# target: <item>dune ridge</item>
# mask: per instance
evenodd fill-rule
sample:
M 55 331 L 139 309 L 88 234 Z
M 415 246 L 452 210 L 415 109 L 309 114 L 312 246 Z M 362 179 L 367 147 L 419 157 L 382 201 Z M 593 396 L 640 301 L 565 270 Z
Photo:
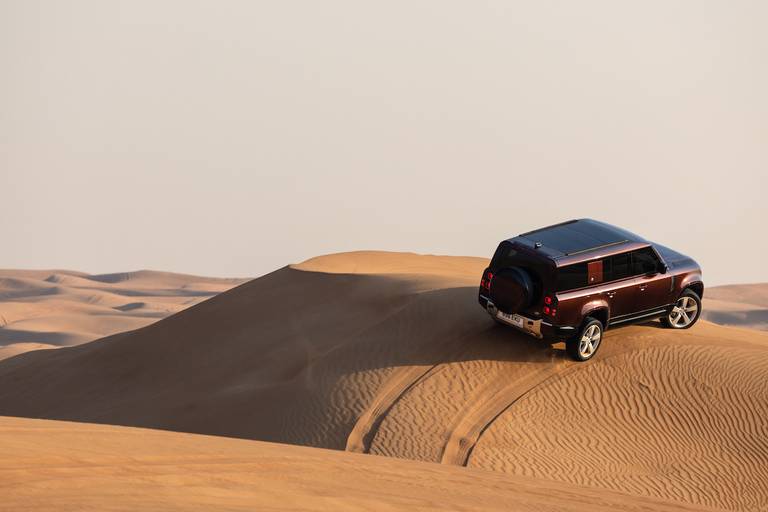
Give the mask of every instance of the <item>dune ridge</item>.
M 512 478 L 529 477 L 597 491 L 615 492 L 727 510 L 764 510 L 768 505 L 768 426 L 768 333 L 723 327 L 702 321 L 688 331 L 663 330 L 657 322 L 608 330 L 597 359 L 582 365 L 568 360 L 561 344 L 551 346 L 494 323 L 476 304 L 477 278 L 487 260 L 368 252 L 317 258 L 305 264 L 282 268 L 141 329 L 67 349 L 25 353 L 0 363 L 0 415 L 32 417 L 137 426 L 337 449 L 495 471 Z

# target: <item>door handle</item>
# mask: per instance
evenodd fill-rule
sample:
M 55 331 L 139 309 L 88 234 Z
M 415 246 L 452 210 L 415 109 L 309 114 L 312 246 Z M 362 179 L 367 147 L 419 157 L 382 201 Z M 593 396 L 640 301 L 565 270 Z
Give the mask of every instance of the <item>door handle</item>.
M 609 298 L 613 298 L 615 296 L 616 292 L 615 291 L 611 291 L 609 292 L 605 292 L 605 295 Z
M 646 289 L 648 285 L 646 284 L 641 284 L 639 287 L 640 291 L 642 291 L 646 290 Z

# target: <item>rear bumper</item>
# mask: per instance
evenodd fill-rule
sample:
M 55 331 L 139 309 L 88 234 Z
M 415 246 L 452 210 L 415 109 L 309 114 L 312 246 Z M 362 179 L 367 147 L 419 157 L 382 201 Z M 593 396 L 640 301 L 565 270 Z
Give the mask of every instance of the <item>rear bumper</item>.
M 544 334 L 544 336 L 550 339 L 556 339 L 560 340 L 568 338 L 576 334 L 577 330 L 576 327 L 551 324 L 546 322 L 542 322 L 542 331 Z
M 564 339 L 573 336 L 576 332 L 576 327 L 570 326 L 556 325 L 540 319 L 530 318 L 524 315 L 516 315 L 522 318 L 523 322 L 522 326 L 514 324 L 502 317 L 497 316 L 498 310 L 491 300 L 481 293 L 478 299 L 480 304 L 492 317 L 501 322 L 511 326 L 521 331 L 538 338 L 553 339 Z

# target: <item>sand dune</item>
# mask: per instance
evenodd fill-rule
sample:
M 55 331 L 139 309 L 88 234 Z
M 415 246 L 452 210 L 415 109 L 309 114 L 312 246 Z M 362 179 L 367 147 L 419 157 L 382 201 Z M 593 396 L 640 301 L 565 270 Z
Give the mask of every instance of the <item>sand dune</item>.
M 711 288 L 706 291 L 704 302 L 703 318 L 718 324 L 756 329 L 768 331 L 768 283 L 759 283 L 757 284 L 733 285 L 720 286 Z
M 55 270 L 0 270 L 0 360 L 30 350 L 76 345 L 112 334 L 135 329 L 170 315 L 243 282 L 245 280 L 208 278 L 163 272 L 145 271 L 98 275 L 90 275 L 78 272 Z
M 583 485 L 600 482 L 600 486 L 730 509 L 764 510 L 766 506 L 768 478 L 766 452 L 768 390 L 765 383 L 768 367 L 764 348 L 748 347 L 748 341 L 732 348 L 733 338 L 724 340 L 714 336 L 708 344 L 699 339 L 647 348 L 641 351 L 622 353 L 533 389 L 493 422 L 473 449 L 468 465 L 498 470 L 519 475 L 536 476 Z
M 255 511 L 426 510 L 543 511 L 631 511 L 690 512 L 702 510 L 693 506 L 615 492 L 582 488 L 562 483 L 445 466 L 277 444 L 120 427 L 0 417 L 0 510 L 70 511 L 95 510 L 119 511 L 150 510 Z
M 596 359 L 583 365 L 567 360 L 562 345 L 550 346 L 493 323 L 476 304 L 476 280 L 485 263 L 483 259 L 438 257 L 368 252 L 324 257 L 276 271 L 141 329 L 72 348 L 26 353 L 0 363 L 0 414 L 160 428 L 368 453 L 497 471 L 512 480 L 530 477 L 596 491 L 601 490 L 734 510 L 762 510 L 768 506 L 768 334 L 718 326 L 703 321 L 687 332 L 664 330 L 656 323 L 610 330 Z

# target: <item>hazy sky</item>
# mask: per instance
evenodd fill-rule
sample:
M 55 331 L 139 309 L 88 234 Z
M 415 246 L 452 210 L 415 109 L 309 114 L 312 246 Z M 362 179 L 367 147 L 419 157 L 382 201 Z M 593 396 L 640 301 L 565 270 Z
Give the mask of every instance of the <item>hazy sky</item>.
M 767 281 L 768 103 L 768 2 L 758 1 L 408 1 L 60 1 L 0 0 L 0 267 L 63 268 L 100 272 L 147 268 L 223 276 L 254 276 L 321 253 L 365 249 L 489 256 L 500 239 L 568 218 L 591 217 L 617 224 L 693 256 L 703 265 L 706 283 Z

